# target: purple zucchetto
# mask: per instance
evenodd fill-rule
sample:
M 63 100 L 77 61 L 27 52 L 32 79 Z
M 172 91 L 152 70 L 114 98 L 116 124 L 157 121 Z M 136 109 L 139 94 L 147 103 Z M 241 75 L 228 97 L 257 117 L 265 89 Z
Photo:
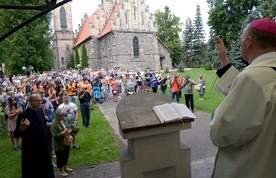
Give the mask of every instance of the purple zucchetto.
M 262 19 L 258 19 L 252 22 L 251 23 L 250 25 L 257 30 L 268 33 L 275 34 L 276 34 L 276 24 L 275 20 L 274 20 L 270 18 L 260 18 Z

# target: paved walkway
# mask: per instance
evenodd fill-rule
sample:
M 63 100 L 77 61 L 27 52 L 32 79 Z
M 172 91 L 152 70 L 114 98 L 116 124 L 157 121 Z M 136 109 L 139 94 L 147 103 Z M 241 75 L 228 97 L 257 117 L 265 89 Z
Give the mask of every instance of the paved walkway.
M 209 178 L 211 174 L 213 167 L 214 158 L 216 151 L 216 147 L 212 143 L 209 137 L 209 126 L 211 115 L 195 110 L 194 114 L 198 117 L 195 120 L 192 124 L 192 128 L 190 129 L 181 131 L 180 134 L 181 142 L 187 144 L 191 149 L 191 155 L 192 163 L 191 161 L 192 173 L 192 178 Z M 103 164 L 75 170 L 74 174 L 68 177 L 75 178 L 120 178 L 120 162 L 118 161 Z M 110 99 L 102 104 L 98 104 L 100 109 L 106 118 L 109 122 L 112 129 L 114 133 L 117 137 L 119 142 L 125 145 L 127 144 L 127 141 L 122 138 L 119 132 L 118 121 L 116 114 L 116 108 L 119 102 L 113 102 L 110 95 Z

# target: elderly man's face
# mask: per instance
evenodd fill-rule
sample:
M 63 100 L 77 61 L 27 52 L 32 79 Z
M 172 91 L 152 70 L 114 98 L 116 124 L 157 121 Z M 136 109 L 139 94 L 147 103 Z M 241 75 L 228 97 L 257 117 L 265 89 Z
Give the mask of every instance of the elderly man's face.
M 33 94 L 33 96 L 31 100 L 30 99 L 29 104 L 32 108 L 36 109 L 39 108 L 42 101 L 42 100 L 41 96 L 37 94 Z

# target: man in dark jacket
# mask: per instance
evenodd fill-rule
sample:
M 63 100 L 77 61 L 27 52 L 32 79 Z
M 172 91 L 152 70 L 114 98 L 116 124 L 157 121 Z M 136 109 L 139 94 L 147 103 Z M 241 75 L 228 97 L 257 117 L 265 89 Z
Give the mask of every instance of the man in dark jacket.
M 29 104 L 28 108 L 18 115 L 16 130 L 15 129 L 14 136 L 18 138 L 22 137 L 22 178 L 38 178 L 36 177 L 45 178 L 51 178 L 55 177 L 54 174 L 53 168 L 48 146 L 50 141 L 46 126 L 45 119 L 43 112 L 39 107 L 42 101 L 41 96 L 37 94 L 34 94 L 29 97 Z
M 91 98 L 92 98 L 90 94 L 87 90 L 87 85 L 82 85 L 82 89 L 79 93 L 78 95 L 80 104 L 80 107 L 82 119 L 83 127 L 87 127 L 86 128 L 90 127 L 89 123 L 90 121 L 90 112 Z

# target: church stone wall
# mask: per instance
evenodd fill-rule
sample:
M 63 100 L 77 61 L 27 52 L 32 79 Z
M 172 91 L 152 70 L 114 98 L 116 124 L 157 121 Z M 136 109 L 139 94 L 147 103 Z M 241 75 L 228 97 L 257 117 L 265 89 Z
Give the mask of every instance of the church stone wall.
M 101 54 L 103 64 L 108 67 L 106 68 L 118 67 L 132 69 L 141 69 L 143 70 L 147 68 L 155 69 L 156 68 L 160 68 L 159 63 L 159 59 L 158 42 L 155 33 L 139 33 L 124 31 L 118 31 L 109 35 L 101 40 L 101 47 L 102 45 Z M 134 37 L 137 37 L 139 41 L 139 58 L 134 57 L 133 50 L 133 41 Z
M 88 56 L 88 63 L 90 67 L 94 67 L 98 69 L 101 68 L 101 64 L 99 50 L 99 44 L 100 44 L 98 39 L 94 37 L 90 37 L 92 38 L 86 43 L 87 54 Z
M 162 62 L 162 70 L 163 70 L 167 69 L 165 68 L 172 69 L 172 63 L 171 54 L 168 50 L 168 49 L 164 47 L 165 46 L 160 43 L 162 42 L 158 42 L 158 47 L 160 51 L 159 53 L 164 56 L 165 56 L 165 58 Z
M 155 33 L 148 33 L 121 31 L 117 31 L 104 36 L 99 40 L 95 37 L 93 37 L 89 40 L 84 43 L 86 46 L 88 58 L 88 62 L 90 67 L 94 67 L 98 69 L 103 68 L 107 69 L 111 69 L 115 67 L 125 68 L 135 70 L 145 70 L 146 68 L 155 69 L 161 69 L 160 59 L 160 55 L 165 56 L 165 60 L 161 62 L 163 71 L 167 68 L 171 69 L 172 65 L 169 51 L 158 40 Z M 134 57 L 133 50 L 133 41 L 134 37 L 137 37 L 139 41 L 139 58 Z M 78 48 L 79 54 L 81 60 L 82 50 L 81 52 L 82 46 L 81 44 Z

